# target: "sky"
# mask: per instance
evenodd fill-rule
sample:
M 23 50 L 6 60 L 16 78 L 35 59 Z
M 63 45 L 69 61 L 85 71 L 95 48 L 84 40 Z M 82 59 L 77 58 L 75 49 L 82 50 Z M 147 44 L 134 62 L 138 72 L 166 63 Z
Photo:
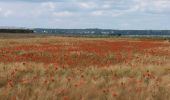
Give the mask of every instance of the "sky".
M 0 0 L 0 26 L 13 26 L 17 27 L 40 28 L 70 28 L 68 29 L 77 28 L 91 28 L 114 29 L 151 29 L 166 29 L 166 30 L 170 29 L 170 0 Z

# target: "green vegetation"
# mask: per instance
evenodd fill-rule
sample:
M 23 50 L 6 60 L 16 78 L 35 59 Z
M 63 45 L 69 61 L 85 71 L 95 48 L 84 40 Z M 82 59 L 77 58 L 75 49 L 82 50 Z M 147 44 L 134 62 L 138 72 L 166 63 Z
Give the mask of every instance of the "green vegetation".
M 33 30 L 27 29 L 0 29 L 0 33 L 33 33 Z

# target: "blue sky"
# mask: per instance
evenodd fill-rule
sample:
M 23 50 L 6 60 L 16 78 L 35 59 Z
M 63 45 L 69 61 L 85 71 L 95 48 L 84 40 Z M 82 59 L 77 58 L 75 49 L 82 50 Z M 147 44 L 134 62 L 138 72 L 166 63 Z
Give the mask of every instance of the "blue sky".
M 0 0 L 0 26 L 14 26 L 18 27 L 41 28 L 92 28 L 96 28 L 119 29 L 170 29 L 170 0 Z

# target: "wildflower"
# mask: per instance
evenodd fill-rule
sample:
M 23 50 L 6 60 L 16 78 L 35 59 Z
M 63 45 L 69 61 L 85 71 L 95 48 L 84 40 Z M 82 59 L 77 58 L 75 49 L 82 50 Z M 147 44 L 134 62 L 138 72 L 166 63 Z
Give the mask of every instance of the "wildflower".
M 13 83 L 12 80 L 8 80 L 7 84 L 9 85 L 7 86 L 13 87 Z
M 112 92 L 112 96 L 115 97 L 119 96 L 118 95 L 118 93 L 114 92 Z
M 67 80 L 69 83 L 71 81 L 71 77 L 68 77 Z
M 26 65 L 25 61 L 24 63 L 23 61 L 23 65 Z
M 55 81 L 54 77 L 51 77 L 51 81 L 54 82 Z
M 58 70 L 58 64 L 56 62 L 54 65 L 55 70 Z
M 16 72 L 19 70 L 17 69 L 13 70 Z
M 76 87 L 78 87 L 80 85 L 77 83 L 73 85 Z
M 68 100 L 68 96 L 63 96 L 63 100 Z
M 15 94 L 13 97 L 12 95 L 12 100 L 17 100 Z
M 136 90 L 136 92 L 141 92 L 142 90 L 142 88 L 141 87 L 137 87 Z
M 62 68 L 65 69 L 65 67 L 66 66 L 62 65 Z
M 55 70 L 58 70 L 58 67 L 55 67 Z
M 104 88 L 103 93 L 107 93 L 111 90 L 108 89 L 105 89 Z
M 12 71 L 11 74 L 11 76 L 14 76 L 15 75 L 15 71 Z
M 38 79 L 38 76 L 33 76 L 33 80 L 34 80 Z
M 44 84 L 48 84 L 48 80 L 44 80 Z
M 106 93 L 106 90 L 104 88 L 103 93 Z
M 81 75 L 81 78 L 84 78 L 84 75 Z
M 112 80 L 116 80 L 117 79 L 117 75 L 116 74 L 112 76 Z
M 121 86 L 123 86 L 124 88 L 125 84 L 124 82 L 123 82 L 121 82 Z

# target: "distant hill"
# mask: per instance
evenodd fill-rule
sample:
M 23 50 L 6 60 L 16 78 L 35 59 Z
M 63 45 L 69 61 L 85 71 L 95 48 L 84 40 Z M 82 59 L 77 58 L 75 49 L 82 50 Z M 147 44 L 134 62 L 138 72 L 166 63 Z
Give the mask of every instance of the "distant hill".
M 67 34 L 65 35 L 70 34 L 70 35 L 74 34 L 77 35 L 75 34 L 91 35 L 170 35 L 170 30 L 120 30 L 104 29 L 51 29 L 35 28 L 37 29 L 33 29 L 35 33 L 45 33 L 60 34 Z
M 20 27 L 0 27 L 0 33 L 37 33 L 54 34 L 71 35 L 108 35 L 113 36 L 130 35 L 170 35 L 170 30 L 121 30 L 105 29 L 92 28 L 86 29 L 52 29 L 38 28 L 32 29 Z

